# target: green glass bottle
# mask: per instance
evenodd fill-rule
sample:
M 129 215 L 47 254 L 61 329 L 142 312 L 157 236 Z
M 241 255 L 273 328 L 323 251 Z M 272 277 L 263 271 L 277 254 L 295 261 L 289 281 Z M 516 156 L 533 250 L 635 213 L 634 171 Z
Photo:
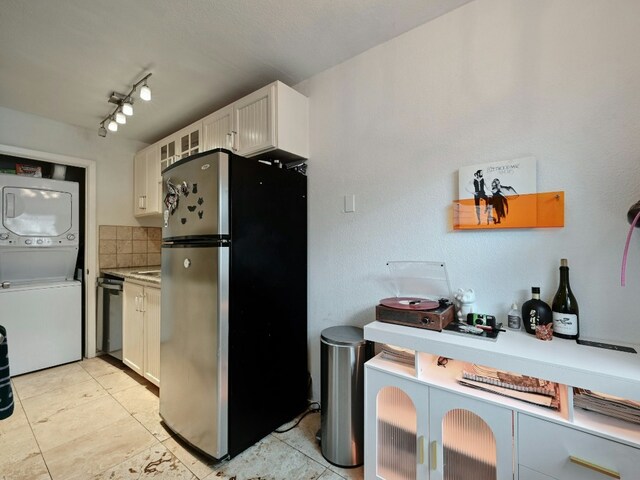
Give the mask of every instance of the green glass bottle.
M 569 269 L 567 259 L 561 259 L 560 274 L 560 284 L 552 302 L 553 332 L 554 336 L 566 339 L 578 339 L 579 335 L 579 313 L 577 301 L 571 290 L 569 280 Z

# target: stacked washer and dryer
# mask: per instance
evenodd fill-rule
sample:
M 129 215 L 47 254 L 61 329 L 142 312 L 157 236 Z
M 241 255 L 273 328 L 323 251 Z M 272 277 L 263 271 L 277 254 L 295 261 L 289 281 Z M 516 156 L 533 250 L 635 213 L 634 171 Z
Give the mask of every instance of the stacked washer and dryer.
M 77 182 L 29 177 L 0 173 L 2 223 L 0 227 L 0 323 L 6 328 L 11 372 L 13 376 L 82 359 L 82 338 L 81 282 L 74 279 L 79 246 L 79 187 Z

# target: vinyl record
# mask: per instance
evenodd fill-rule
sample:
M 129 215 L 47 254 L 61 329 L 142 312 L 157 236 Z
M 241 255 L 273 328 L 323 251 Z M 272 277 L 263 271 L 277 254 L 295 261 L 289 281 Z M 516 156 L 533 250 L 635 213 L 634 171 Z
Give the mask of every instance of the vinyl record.
M 416 297 L 391 297 L 380 300 L 380 304 L 387 307 L 405 310 L 431 310 L 437 308 L 440 302 L 432 300 Z

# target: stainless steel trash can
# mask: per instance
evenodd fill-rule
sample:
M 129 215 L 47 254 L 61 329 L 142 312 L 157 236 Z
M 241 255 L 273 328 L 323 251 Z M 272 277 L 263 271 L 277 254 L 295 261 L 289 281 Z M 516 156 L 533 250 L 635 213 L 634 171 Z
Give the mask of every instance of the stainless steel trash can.
M 321 331 L 321 451 L 325 459 L 336 466 L 345 467 L 355 467 L 363 464 L 364 460 L 363 446 L 364 432 L 364 364 L 370 357 L 369 343 L 364 340 L 362 328 L 350 326 L 335 326 Z

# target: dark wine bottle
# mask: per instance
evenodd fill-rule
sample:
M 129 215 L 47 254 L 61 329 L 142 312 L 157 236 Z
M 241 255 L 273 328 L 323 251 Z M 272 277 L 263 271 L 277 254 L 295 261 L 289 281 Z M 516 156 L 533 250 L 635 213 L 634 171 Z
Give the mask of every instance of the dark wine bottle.
M 546 325 L 552 322 L 552 314 L 550 306 L 540 299 L 540 287 L 532 287 L 532 298 L 524 303 L 522 307 L 522 319 L 526 332 L 535 335 L 536 325 Z
M 560 283 L 552 303 L 553 329 L 553 335 L 565 339 L 577 339 L 579 336 L 579 314 L 577 302 L 571 290 L 569 280 L 569 269 L 567 259 L 561 259 L 560 274 Z

